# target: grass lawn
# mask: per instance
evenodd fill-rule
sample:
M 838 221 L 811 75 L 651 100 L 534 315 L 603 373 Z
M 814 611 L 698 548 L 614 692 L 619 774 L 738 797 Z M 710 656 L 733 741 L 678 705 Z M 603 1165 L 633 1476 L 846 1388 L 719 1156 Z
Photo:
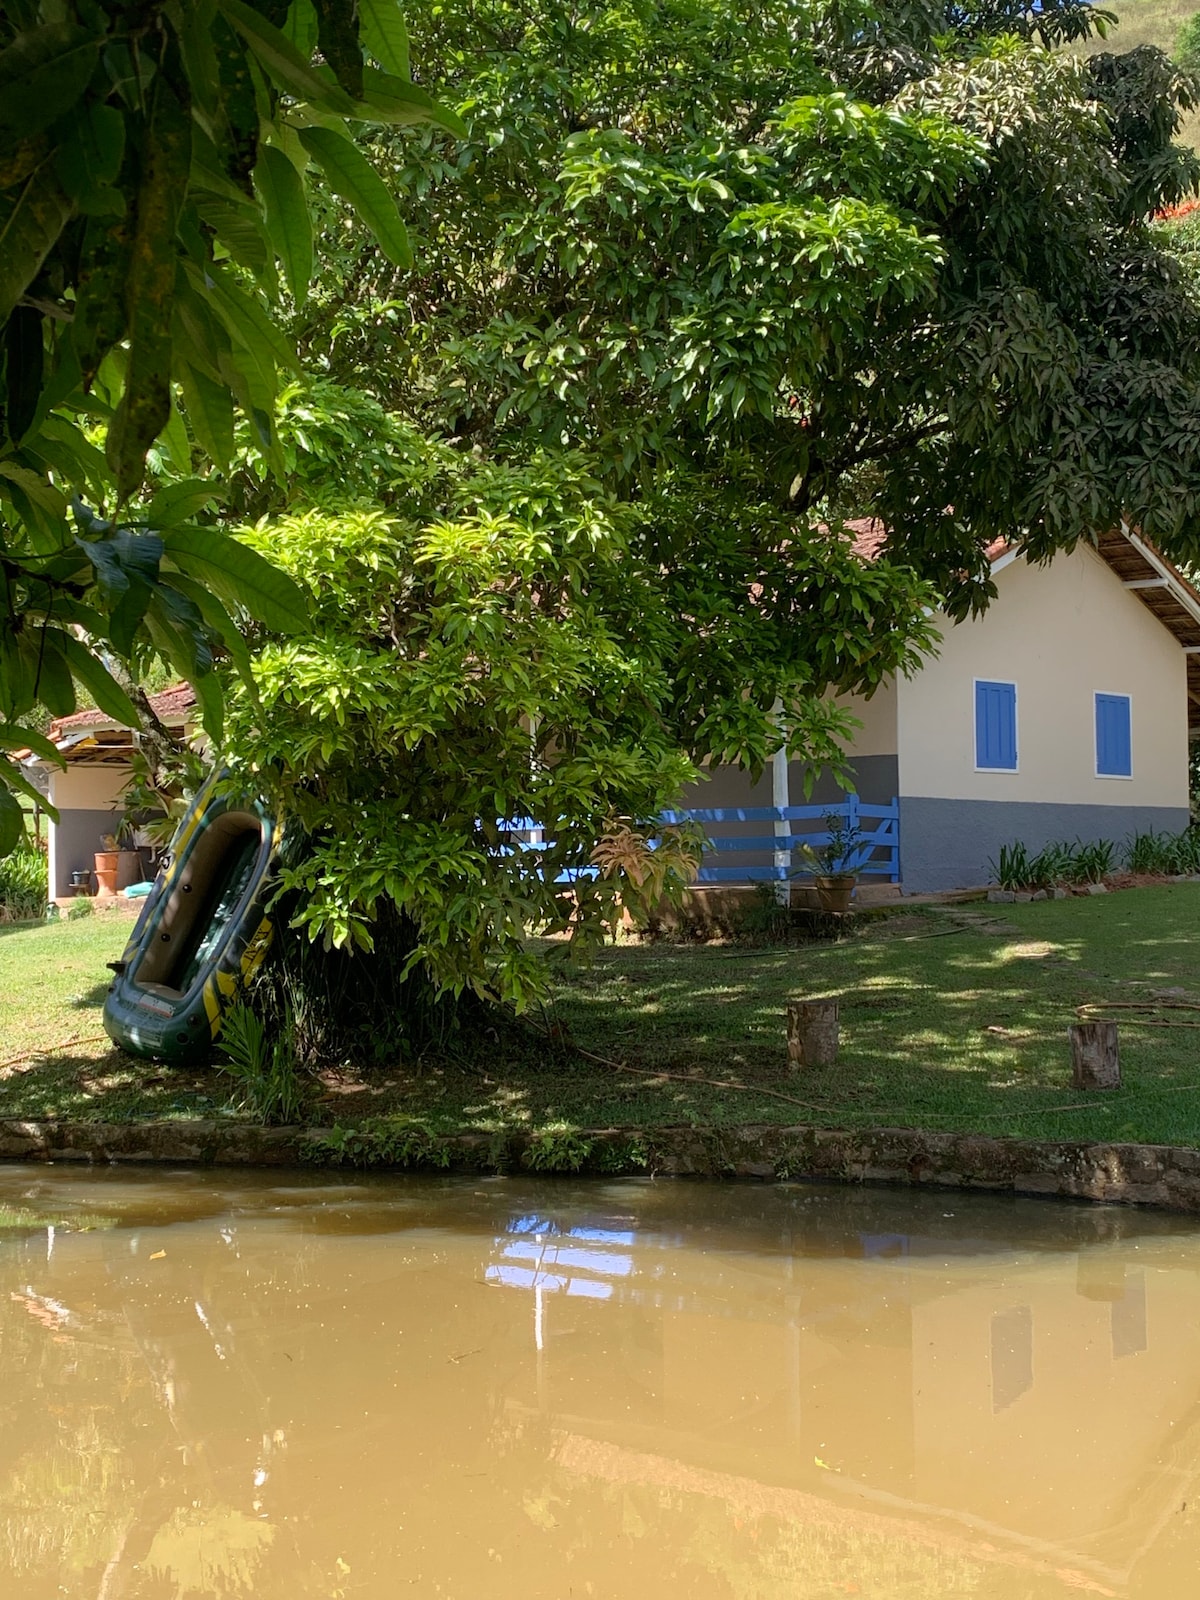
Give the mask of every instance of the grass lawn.
M 1200 885 L 1178 884 L 1057 902 L 915 911 L 872 921 L 861 935 L 839 944 L 754 948 L 621 945 L 560 986 L 549 1019 L 565 1042 L 554 1045 L 503 1033 L 482 1053 L 382 1071 L 366 1082 L 329 1075 L 313 1087 L 311 1120 L 325 1124 L 387 1114 L 418 1117 L 436 1132 L 524 1127 L 809 1122 L 832 1126 L 901 1125 L 1058 1138 L 1110 1138 L 1200 1145 L 1200 1025 L 1200 1010 L 1165 1009 L 1122 1016 L 1123 1089 L 1091 1097 L 1072 1092 L 1065 1029 L 1080 1003 L 1200 998 Z M 226 1080 L 212 1070 L 180 1072 L 132 1062 L 107 1047 L 99 1027 L 107 961 L 120 952 L 128 923 L 99 916 L 74 923 L 0 930 L 0 1116 L 211 1116 L 227 1104 Z M 842 1052 L 837 1066 L 800 1075 L 787 1070 L 783 1015 L 789 997 L 842 996 Z M 590 1060 L 579 1049 L 634 1070 Z M 1149 1027 L 1135 1016 L 1172 1024 Z

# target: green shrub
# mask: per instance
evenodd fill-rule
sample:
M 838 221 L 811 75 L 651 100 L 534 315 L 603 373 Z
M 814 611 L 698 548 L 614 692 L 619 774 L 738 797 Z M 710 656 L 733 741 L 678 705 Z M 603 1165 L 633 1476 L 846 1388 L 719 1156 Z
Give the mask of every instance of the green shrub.
M 225 1057 L 218 1069 L 233 1081 L 234 1089 L 230 1099 L 236 1108 L 250 1113 L 264 1124 L 289 1124 L 300 1120 L 304 1107 L 303 1088 L 296 1070 L 292 1028 L 285 1026 L 269 1039 L 264 1023 L 248 1005 L 235 1005 L 226 1013 L 217 1045 L 218 1051 Z
M 325 1132 L 310 1136 L 302 1151 L 302 1158 L 317 1165 L 345 1165 L 363 1168 L 386 1167 L 446 1169 L 451 1163 L 452 1147 L 424 1122 L 410 1117 L 385 1115 L 366 1119 L 354 1126 L 337 1125 Z
M 525 1165 L 537 1172 L 579 1172 L 591 1153 L 592 1142 L 566 1127 L 549 1127 L 534 1135 L 530 1140 L 524 1156 Z
M 0 860 L 0 921 L 36 920 L 44 915 L 48 896 L 48 873 L 46 857 L 38 848 L 22 846 Z
M 1196 14 L 1184 21 L 1176 36 L 1173 56 L 1178 64 L 1190 70 L 1200 69 L 1200 14 Z

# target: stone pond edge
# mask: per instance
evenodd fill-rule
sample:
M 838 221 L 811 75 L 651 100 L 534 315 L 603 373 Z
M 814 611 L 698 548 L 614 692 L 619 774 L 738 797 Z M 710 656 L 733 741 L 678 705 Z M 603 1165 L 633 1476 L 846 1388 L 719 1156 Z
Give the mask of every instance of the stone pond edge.
M 436 1136 L 416 1124 L 391 1135 L 345 1129 L 268 1128 L 219 1120 L 181 1119 L 115 1123 L 82 1121 L 1 1119 L 0 1159 L 104 1164 L 139 1163 L 251 1168 L 313 1167 L 474 1172 L 557 1172 L 584 1176 L 630 1174 L 787 1181 L 808 1179 L 983 1191 L 1155 1206 L 1179 1212 L 1200 1213 L 1200 1149 L 1145 1144 L 1048 1141 L 895 1128 L 847 1131 L 808 1126 L 746 1125 L 728 1128 L 597 1129 L 548 1134 L 476 1133 Z

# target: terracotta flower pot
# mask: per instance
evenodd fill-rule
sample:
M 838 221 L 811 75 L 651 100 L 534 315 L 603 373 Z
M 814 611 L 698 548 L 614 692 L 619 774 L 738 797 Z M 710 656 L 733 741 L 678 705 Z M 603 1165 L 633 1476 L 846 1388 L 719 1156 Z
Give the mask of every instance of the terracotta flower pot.
M 822 910 L 830 912 L 846 912 L 850 910 L 857 876 L 851 872 L 826 875 L 817 875 L 814 880 L 819 904 Z
M 94 867 L 97 884 L 97 897 L 114 896 L 117 892 L 117 881 L 120 863 L 120 853 L 116 850 L 97 852 L 94 856 Z

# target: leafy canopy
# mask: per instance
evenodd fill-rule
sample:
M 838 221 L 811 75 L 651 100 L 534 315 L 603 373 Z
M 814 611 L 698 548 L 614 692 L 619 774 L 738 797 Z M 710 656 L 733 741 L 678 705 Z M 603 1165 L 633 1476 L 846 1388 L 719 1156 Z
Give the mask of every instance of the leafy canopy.
M 602 485 L 583 452 L 534 450 L 522 461 L 486 460 L 436 440 L 324 384 L 290 395 L 278 429 L 286 449 L 299 430 L 309 445 L 308 506 L 263 519 L 249 537 L 311 593 L 313 624 L 304 634 L 267 642 L 253 659 L 258 699 L 236 698 L 232 745 L 303 830 L 304 844 L 286 875 L 297 926 L 325 944 L 402 950 L 402 972 L 418 967 L 437 989 L 525 1002 L 545 984 L 545 962 L 526 947 L 530 925 L 588 941 L 608 927 L 620 908 L 651 905 L 666 886 L 686 878 L 695 841 L 654 823 L 706 754 L 760 764 L 781 735 L 816 761 L 837 762 L 849 720 L 821 691 L 833 679 L 868 682 L 913 662 L 928 633 L 929 590 L 905 570 L 863 564 L 840 537 L 803 537 L 773 508 L 743 494 L 710 505 L 683 482 L 680 494 L 633 501 Z M 340 474 L 314 466 L 357 433 L 370 440 L 388 506 L 339 502 Z M 530 850 L 510 826 L 518 818 L 538 830 L 544 847 Z M 664 539 L 678 543 L 678 562 L 663 562 Z
M 137 722 L 128 693 L 109 670 L 114 657 L 132 667 L 155 653 L 196 684 L 210 731 L 219 734 L 221 705 L 213 648 L 240 656 L 236 620 L 244 613 L 277 630 L 299 629 L 306 615 L 299 588 L 244 545 L 189 521 L 214 496 L 211 483 L 190 479 L 193 456 L 227 466 L 233 455 L 236 411 L 249 420 L 276 472 L 283 468 L 272 424 L 279 376 L 297 361 L 272 307 L 284 282 L 294 302 L 303 302 L 315 262 L 307 192 L 311 170 L 318 170 L 392 265 L 408 265 L 411 249 L 394 198 L 354 141 L 360 124 L 458 123 L 409 80 L 407 34 L 393 0 L 149 0 L 133 8 L 107 0 L 15 0 L 0 12 L 0 751 L 30 744 L 48 754 L 30 719 L 74 710 L 77 684 L 114 716 Z M 18 835 L 20 774 L 0 762 L 0 854 Z M 155 443 L 183 479 L 149 500 L 138 499 L 147 453 Z
M 431 129 L 412 142 L 374 141 L 381 162 L 408 194 L 421 265 L 403 281 L 328 218 L 328 270 L 295 327 L 302 351 L 339 382 L 365 387 L 418 423 L 490 454 L 567 446 L 593 451 L 597 471 L 631 497 L 687 473 L 719 495 L 743 481 L 805 523 L 841 513 L 881 515 L 890 530 L 889 549 L 936 584 L 957 616 L 989 599 L 988 545 L 1011 537 L 1039 559 L 1127 516 L 1183 560 L 1200 553 L 1200 327 L 1195 296 L 1146 226 L 1152 213 L 1195 188 L 1200 168 L 1172 138 L 1196 94 L 1190 79 L 1152 50 L 1078 60 L 1053 48 L 1105 23 L 1105 13 L 1073 0 L 967 6 L 768 0 L 738 5 L 594 0 L 571 9 L 488 0 L 421 18 L 419 47 L 437 93 L 470 123 L 471 139 L 450 147 Z

